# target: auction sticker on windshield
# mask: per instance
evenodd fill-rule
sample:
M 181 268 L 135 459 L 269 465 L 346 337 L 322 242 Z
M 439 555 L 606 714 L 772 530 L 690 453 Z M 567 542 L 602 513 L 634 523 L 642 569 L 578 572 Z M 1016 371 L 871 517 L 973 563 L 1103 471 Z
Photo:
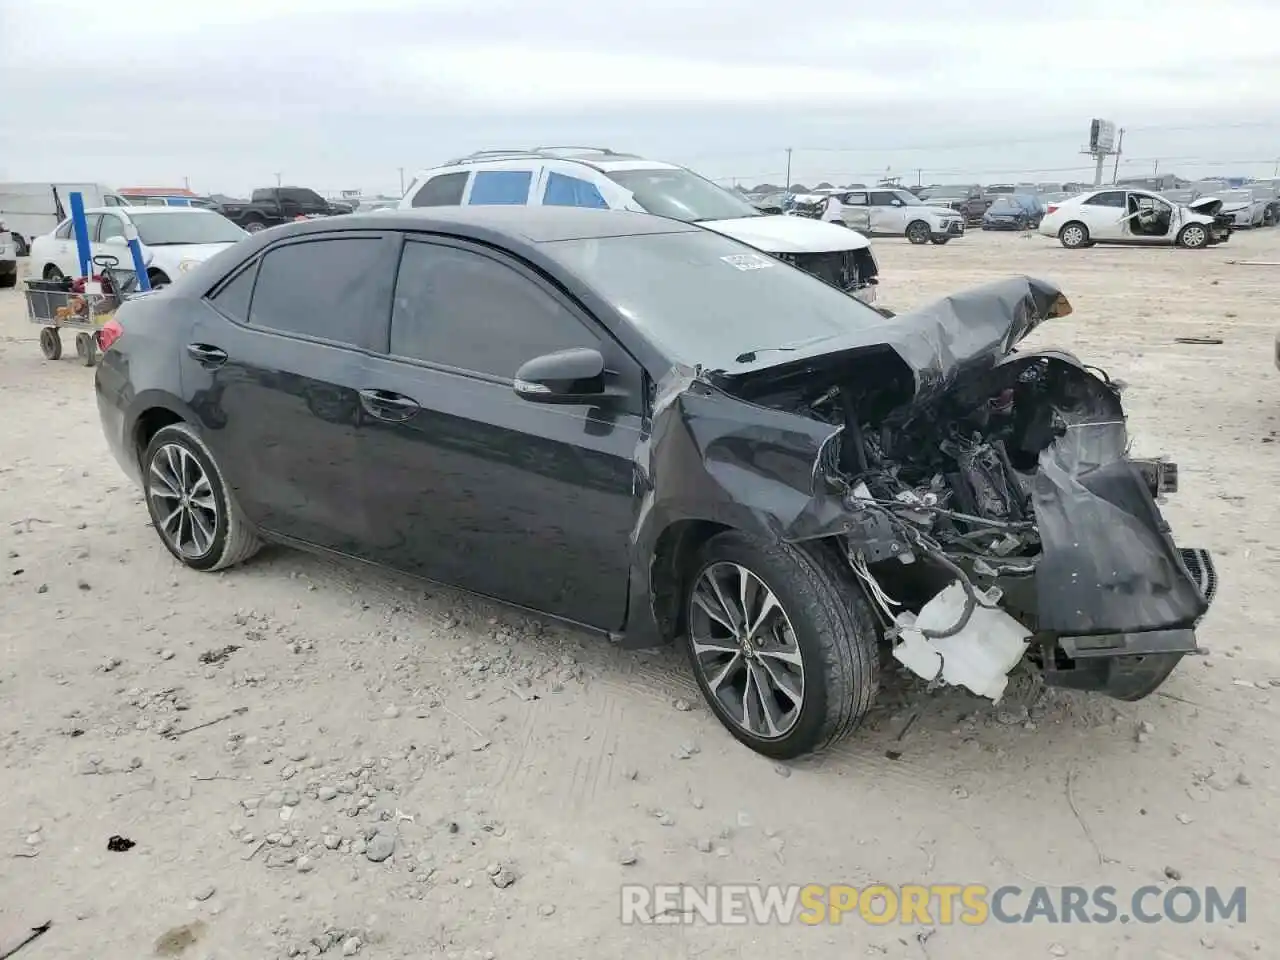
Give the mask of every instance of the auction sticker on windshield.
M 721 260 L 743 271 L 756 270 L 774 266 L 775 262 L 770 258 L 760 254 L 749 253 L 743 254 L 721 256 Z

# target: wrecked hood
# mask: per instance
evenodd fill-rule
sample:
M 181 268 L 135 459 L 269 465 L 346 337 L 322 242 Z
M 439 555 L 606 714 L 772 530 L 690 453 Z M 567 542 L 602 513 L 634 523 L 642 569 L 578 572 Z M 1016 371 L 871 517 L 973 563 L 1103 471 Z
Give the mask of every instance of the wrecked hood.
M 1221 211 L 1223 204 L 1221 200 L 1214 197 L 1203 197 L 1191 202 L 1186 206 L 1194 213 L 1211 217 Z
M 845 227 L 808 218 L 782 215 L 770 215 L 710 221 L 700 221 L 698 225 L 730 237 L 757 249 L 772 253 L 819 253 L 863 249 L 870 246 L 869 240 L 863 235 Z
M 753 393 L 768 389 L 771 384 L 812 375 L 823 369 L 848 369 L 864 363 L 879 365 L 888 358 L 900 367 L 900 374 L 913 384 L 911 399 L 924 400 L 942 394 L 963 375 L 993 367 L 1045 320 L 1070 315 L 1072 308 L 1058 286 L 1032 277 L 1018 277 L 979 286 L 905 313 L 850 328 L 844 335 L 739 354 L 735 363 L 708 375 L 729 393 Z

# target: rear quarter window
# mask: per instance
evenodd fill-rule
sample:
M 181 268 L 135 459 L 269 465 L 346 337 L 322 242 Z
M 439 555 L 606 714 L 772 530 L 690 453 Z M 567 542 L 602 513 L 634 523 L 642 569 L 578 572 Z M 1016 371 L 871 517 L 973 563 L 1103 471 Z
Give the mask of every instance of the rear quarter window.
M 464 171 L 437 175 L 426 180 L 414 195 L 411 203 L 412 207 L 456 206 L 461 204 L 469 173 Z

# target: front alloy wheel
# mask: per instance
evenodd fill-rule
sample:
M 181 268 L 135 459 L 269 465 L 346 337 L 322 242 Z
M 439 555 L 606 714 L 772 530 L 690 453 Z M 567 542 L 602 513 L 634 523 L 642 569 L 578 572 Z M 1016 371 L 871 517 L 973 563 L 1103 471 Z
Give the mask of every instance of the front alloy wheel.
M 870 707 L 878 684 L 878 626 L 862 591 L 840 556 L 823 544 L 797 545 L 765 540 L 736 531 L 726 531 L 709 539 L 697 553 L 684 586 L 684 640 L 695 679 L 713 713 L 735 738 L 757 752 L 776 759 L 791 759 L 827 746 L 850 732 Z
M 704 569 L 693 588 L 689 630 L 695 665 L 704 683 L 731 720 L 756 738 L 774 740 L 785 736 L 796 724 L 804 699 L 804 666 L 791 622 L 776 596 L 758 575 L 738 563 L 716 562 Z
M 1201 248 L 1207 245 L 1209 238 L 1209 234 L 1205 227 L 1199 224 L 1190 224 L 1183 229 L 1180 239 L 1181 244 L 1186 248 L 1195 249 Z
M 906 236 L 910 243 L 918 245 L 925 244 L 929 242 L 931 235 L 931 228 L 925 221 L 914 221 L 906 228 Z

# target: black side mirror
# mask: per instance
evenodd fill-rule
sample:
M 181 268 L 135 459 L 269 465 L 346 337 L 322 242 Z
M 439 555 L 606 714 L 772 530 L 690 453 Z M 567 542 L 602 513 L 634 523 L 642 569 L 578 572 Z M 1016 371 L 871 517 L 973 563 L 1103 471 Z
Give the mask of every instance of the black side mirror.
M 593 348 L 571 348 L 531 359 L 521 366 L 515 375 L 514 388 L 517 395 L 530 402 L 568 404 L 596 402 L 612 394 L 605 384 L 605 363 L 600 351 Z

